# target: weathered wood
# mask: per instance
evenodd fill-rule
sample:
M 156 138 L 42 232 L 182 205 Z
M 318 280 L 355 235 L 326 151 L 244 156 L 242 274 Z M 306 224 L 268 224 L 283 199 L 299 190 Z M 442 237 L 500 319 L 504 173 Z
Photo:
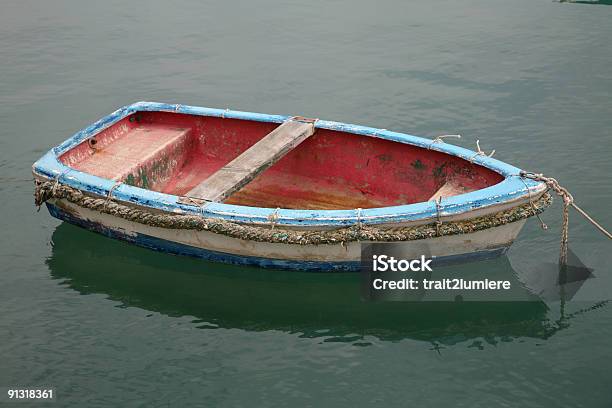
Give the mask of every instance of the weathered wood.
M 428 201 L 437 201 L 441 198 L 451 197 L 469 192 L 465 187 L 452 180 L 446 182 L 430 197 Z
M 306 139 L 313 134 L 315 130 L 313 121 L 299 120 L 288 120 L 275 129 L 236 158 L 187 193 L 186 196 L 210 201 L 219 202 L 227 198 L 250 182 L 259 174 L 271 166 Z

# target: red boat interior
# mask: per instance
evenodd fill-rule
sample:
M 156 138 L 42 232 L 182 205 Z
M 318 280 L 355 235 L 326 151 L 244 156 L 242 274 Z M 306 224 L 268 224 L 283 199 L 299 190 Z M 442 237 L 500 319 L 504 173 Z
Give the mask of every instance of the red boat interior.
M 460 194 L 494 185 L 504 179 L 501 175 L 488 169 L 457 157 L 401 143 L 343 132 L 317 129 L 315 133 L 223 202 L 234 204 L 260 207 L 300 209 L 348 209 L 381 207 L 421 202 Z M 60 159 L 64 164 L 81 171 L 147 189 L 182 196 L 186 194 L 275 129 L 280 124 L 189 115 L 167 112 L 138 112 L 120 121 L 62 155 Z

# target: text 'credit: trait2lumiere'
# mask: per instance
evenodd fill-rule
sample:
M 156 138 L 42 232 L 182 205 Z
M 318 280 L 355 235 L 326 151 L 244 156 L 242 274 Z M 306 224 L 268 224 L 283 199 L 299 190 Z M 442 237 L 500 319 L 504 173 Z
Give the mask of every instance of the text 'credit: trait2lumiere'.
M 373 290 L 488 290 L 509 290 L 512 284 L 506 280 L 491 280 L 487 279 L 477 280 L 468 280 L 461 278 L 446 278 L 442 279 L 424 278 L 416 278 L 386 279 L 383 272 L 433 272 L 431 265 L 433 258 L 428 259 L 422 254 L 420 258 L 414 259 L 398 259 L 392 256 L 384 255 L 372 255 L 371 271 L 377 275 L 382 272 L 381 277 L 376 277 L 371 280 Z

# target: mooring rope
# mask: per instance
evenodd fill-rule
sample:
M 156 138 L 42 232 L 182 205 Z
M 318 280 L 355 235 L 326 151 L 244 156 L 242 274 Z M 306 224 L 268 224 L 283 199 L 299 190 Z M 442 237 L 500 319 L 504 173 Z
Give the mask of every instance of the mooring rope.
M 612 239 L 612 235 L 602 226 L 598 223 L 583 210 L 575 204 L 572 194 L 565 188 L 561 186 L 555 178 L 546 177 L 542 174 L 530 172 L 522 171 L 518 174 L 521 177 L 543 182 L 559 196 L 563 199 L 563 216 L 560 253 L 559 261 L 561 265 L 566 265 L 567 263 L 569 232 L 569 208 L 570 206 L 577 210 L 582 215 L 593 225 L 601 231 L 606 236 L 610 239 Z
M 107 202 L 107 197 L 99 198 L 84 194 L 81 190 L 60 184 L 54 188 L 54 181 L 37 181 L 35 185 L 35 202 L 38 207 L 51 198 L 66 200 L 81 207 L 122 218 L 126 220 L 156 227 L 172 229 L 202 230 L 224 235 L 234 238 L 264 242 L 306 245 L 333 244 L 364 241 L 398 242 L 432 238 L 439 236 L 465 234 L 484 230 L 528 218 L 543 211 L 552 203 L 551 194 L 544 194 L 531 204 L 527 203 L 513 208 L 482 216 L 465 220 L 442 222 L 431 221 L 427 224 L 398 227 L 388 227 L 365 224 L 361 222 L 345 227 L 321 230 L 296 230 L 244 224 L 217 218 L 207 218 L 201 215 L 176 214 L 124 204 L 113 198 Z
M 529 202 L 532 206 L 533 204 L 532 195 L 531 191 L 524 178 L 520 176 L 520 179 L 523 183 L 528 193 L 529 198 Z M 543 220 L 540 216 L 540 214 L 536 214 L 537 219 L 540 223 L 541 228 L 544 230 L 548 230 L 548 226 Z

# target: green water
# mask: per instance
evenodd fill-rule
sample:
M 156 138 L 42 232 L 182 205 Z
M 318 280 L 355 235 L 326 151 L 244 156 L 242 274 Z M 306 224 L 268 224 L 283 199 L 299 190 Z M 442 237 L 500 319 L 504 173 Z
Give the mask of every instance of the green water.
M 0 241 L 0 387 L 54 387 L 58 406 L 315 406 L 608 407 L 612 404 L 611 369 L 612 307 L 601 300 L 612 298 L 611 246 L 592 227 L 571 215 L 570 247 L 594 272 L 570 301 L 474 303 L 362 303 L 357 274 L 322 275 L 240 268 L 160 254 L 110 240 L 62 223 L 33 207 L 30 165 L 48 149 L 115 108 L 142 99 L 271 113 L 296 114 L 367 125 L 431 137 L 439 134 L 462 133 L 461 145 L 474 149 L 476 140 L 507 163 L 555 176 L 573 192 L 579 204 L 606 226 L 611 226 L 612 168 L 612 8 L 602 4 L 563 4 L 547 0 L 387 1 L 294 1 L 288 2 L 155 2 L 3 1 L 0 14 L 0 196 L 3 207 Z M 519 287 L 557 257 L 560 221 L 559 202 L 543 215 L 550 228 L 544 233 L 532 219 L 506 258 L 460 267 L 476 274 L 501 273 L 512 277 Z

